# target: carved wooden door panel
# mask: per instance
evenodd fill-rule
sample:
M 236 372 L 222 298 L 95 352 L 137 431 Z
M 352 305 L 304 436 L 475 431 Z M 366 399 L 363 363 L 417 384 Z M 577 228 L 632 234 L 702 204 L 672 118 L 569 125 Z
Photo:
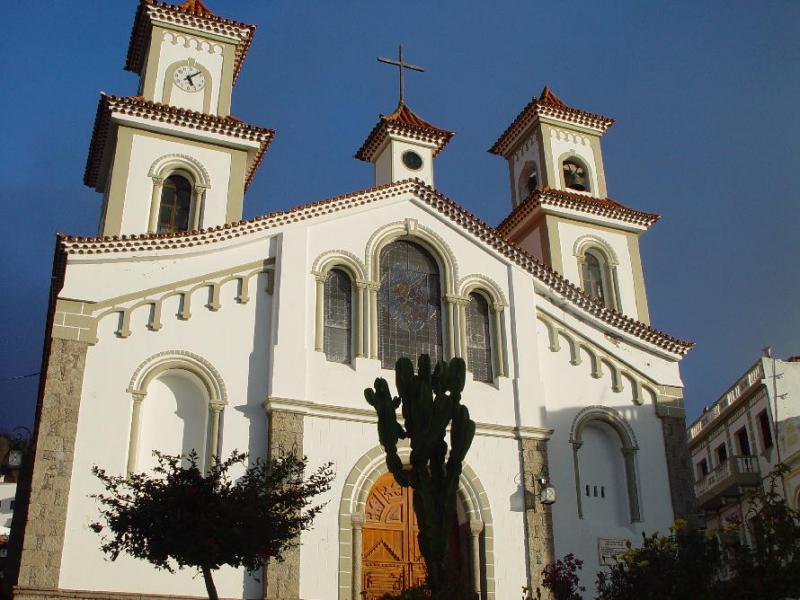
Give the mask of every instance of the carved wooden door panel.
M 367 600 L 376 600 L 389 591 L 394 593 L 424 582 L 425 578 L 424 561 L 417 547 L 417 528 L 412 503 L 412 490 L 398 485 L 391 473 L 386 473 L 375 483 L 367 499 L 363 532 L 362 577 L 362 596 Z

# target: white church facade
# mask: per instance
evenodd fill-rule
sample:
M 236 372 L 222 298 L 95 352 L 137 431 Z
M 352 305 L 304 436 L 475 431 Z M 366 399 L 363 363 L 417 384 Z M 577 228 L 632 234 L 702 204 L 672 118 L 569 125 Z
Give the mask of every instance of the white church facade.
M 308 455 L 312 466 L 333 460 L 337 474 L 322 514 L 283 563 L 268 566 L 263 575 L 225 568 L 215 577 L 220 597 L 283 600 L 359 600 L 413 584 L 421 575 L 407 493 L 387 477 L 373 411 L 362 395 L 378 376 L 393 384 L 393 364 L 399 356 L 465 357 L 469 371 L 463 397 L 478 428 L 460 481 L 456 550 L 462 575 L 483 600 L 516 598 L 550 560 L 571 552 L 585 561 L 584 578 L 589 588 L 609 549 L 693 513 L 692 479 L 686 443 L 679 362 L 692 345 L 651 328 L 638 239 L 659 218 L 608 199 L 600 141 L 614 120 L 568 106 L 547 88 L 527 105 L 491 149 L 509 163 L 512 212 L 494 229 L 435 189 L 435 160 L 452 135 L 417 116 L 404 102 L 377 123 L 355 156 L 374 165 L 374 187 L 243 221 L 244 194 L 275 133 L 230 117 L 231 92 L 255 28 L 213 15 L 200 0 L 177 5 L 141 0 L 125 66 L 142 77 L 137 97 L 101 96 L 84 181 L 104 196 L 98 237 L 58 237 L 31 480 L 20 490 L 27 495 L 16 598 L 205 596 L 203 579 L 188 571 L 170 574 L 124 556 L 109 563 L 89 525 L 98 515 L 92 464 L 120 474 L 151 468 L 153 448 L 173 454 L 195 449 L 205 461 L 239 448 L 257 457 L 292 450 Z M 540 494 L 546 485 L 556 488 L 556 503 L 542 504 Z

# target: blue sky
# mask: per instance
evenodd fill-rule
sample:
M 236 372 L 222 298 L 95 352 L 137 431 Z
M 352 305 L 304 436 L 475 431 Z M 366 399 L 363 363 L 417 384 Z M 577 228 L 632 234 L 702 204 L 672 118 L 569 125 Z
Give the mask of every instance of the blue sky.
M 234 94 L 233 113 L 244 120 L 276 129 L 278 133 L 244 202 L 247 217 L 371 186 L 371 167 L 351 158 L 380 114 L 394 110 L 397 96 L 396 70 L 376 62 L 376 55 L 392 56 L 403 42 L 407 61 L 424 66 L 427 72 L 407 75 L 407 101 L 421 116 L 458 134 L 436 161 L 437 188 L 494 226 L 509 212 L 510 202 L 505 161 L 485 151 L 524 106 L 547 83 L 569 105 L 618 119 L 603 141 L 609 196 L 628 206 L 664 216 L 641 241 L 653 326 L 698 344 L 681 365 L 690 420 L 725 390 L 770 343 L 780 358 L 800 353 L 800 237 L 798 233 L 798 156 L 800 93 L 800 2 L 673 2 L 405 1 L 207 0 L 215 13 L 259 26 Z M 0 45 L 4 78 L 0 100 L 3 140 L 0 148 L 2 276 L 5 292 L 0 297 L 0 379 L 39 371 L 55 232 L 95 234 L 101 197 L 81 183 L 99 91 L 129 96 L 136 92 L 136 76 L 123 69 L 136 0 L 4 1 L 0 10 L 5 29 Z M 0 428 L 32 424 L 38 379 L 0 380 Z

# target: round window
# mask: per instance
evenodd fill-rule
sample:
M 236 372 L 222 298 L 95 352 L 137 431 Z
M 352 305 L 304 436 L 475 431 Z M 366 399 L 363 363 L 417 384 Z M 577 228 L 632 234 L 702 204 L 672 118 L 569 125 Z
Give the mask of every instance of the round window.
M 422 166 L 423 162 L 421 157 L 416 152 L 412 151 L 405 151 L 402 156 L 402 161 L 404 165 L 408 168 L 412 170 L 419 170 Z

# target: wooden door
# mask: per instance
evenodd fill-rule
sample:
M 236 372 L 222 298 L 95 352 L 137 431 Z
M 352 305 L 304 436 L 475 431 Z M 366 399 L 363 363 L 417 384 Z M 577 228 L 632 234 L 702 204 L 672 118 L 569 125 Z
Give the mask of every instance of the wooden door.
M 413 508 L 413 489 L 399 486 L 391 473 L 386 473 L 375 483 L 367 499 L 363 532 L 362 575 L 362 597 L 366 600 L 376 600 L 388 592 L 397 593 L 407 588 L 422 585 L 425 581 L 426 572 L 424 560 L 418 548 L 418 528 Z M 466 575 L 461 557 L 465 548 L 457 523 L 454 523 L 451 553 L 458 564 L 456 568 L 459 575 Z
M 389 591 L 394 593 L 424 582 L 425 574 L 424 562 L 418 550 L 416 537 L 418 531 L 412 505 L 412 489 L 399 486 L 391 473 L 385 473 L 374 485 L 368 497 L 365 509 L 365 522 L 363 530 L 362 578 L 362 596 L 367 600 L 376 600 Z

